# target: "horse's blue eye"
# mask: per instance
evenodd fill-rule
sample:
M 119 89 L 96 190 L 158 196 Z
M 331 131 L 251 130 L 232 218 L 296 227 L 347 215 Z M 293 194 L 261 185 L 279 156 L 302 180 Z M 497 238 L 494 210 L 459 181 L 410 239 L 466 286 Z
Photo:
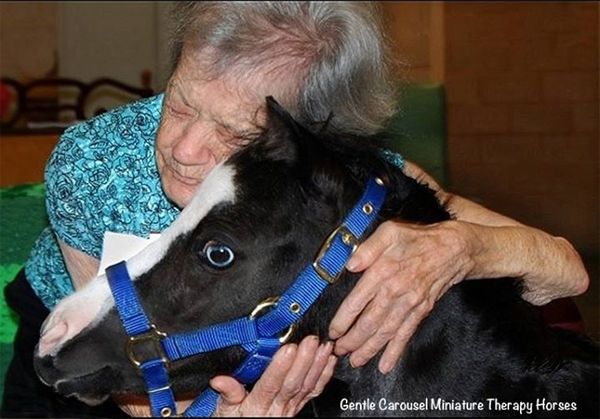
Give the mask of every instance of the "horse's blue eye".
M 232 265 L 235 259 L 235 255 L 232 249 L 226 245 L 219 243 L 215 241 L 209 241 L 204 247 L 203 253 L 208 263 L 214 267 L 219 269 L 223 269 L 228 267 Z

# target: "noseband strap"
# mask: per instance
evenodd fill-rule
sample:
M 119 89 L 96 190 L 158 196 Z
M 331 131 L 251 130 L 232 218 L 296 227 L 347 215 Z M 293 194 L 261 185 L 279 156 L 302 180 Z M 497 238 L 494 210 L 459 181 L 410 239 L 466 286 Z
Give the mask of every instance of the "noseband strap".
M 127 353 L 130 354 L 134 351 L 132 347 L 133 343 L 152 333 L 156 328 L 149 321 L 144 311 L 128 272 L 125 261 L 106 268 L 106 273 L 108 281 L 120 319 L 129 338 L 127 345 Z M 167 363 L 165 357 L 161 356 L 142 362 L 133 362 L 141 371 L 145 381 L 150 402 L 152 417 L 168 417 L 176 412 L 175 400 L 170 385 L 167 369 Z
M 266 300 L 260 308 L 269 307 L 269 311 L 263 314 L 257 309 L 249 316 L 187 332 L 167 336 L 150 323 L 136 292 L 124 261 L 106 268 L 106 273 L 117 311 L 128 336 L 127 353 L 132 363 L 142 371 L 150 401 L 152 415 L 166 417 L 176 414 L 176 404 L 167 373 L 170 362 L 191 356 L 233 346 L 240 346 L 249 354 L 232 376 L 245 385 L 256 381 L 268 366 L 277 350 L 292 334 L 293 328 L 327 287 L 339 279 L 347 262 L 357 247 L 365 232 L 373 225 L 385 199 L 386 191 L 382 181 L 371 177 L 361 198 L 344 220 L 327 238 L 313 263 L 306 266 L 290 286 L 279 298 Z M 213 414 L 218 400 L 218 393 L 209 387 L 192 403 L 182 416 L 209 416 Z M 139 360 L 136 347 L 148 342 L 152 343 L 155 354 L 148 359 Z

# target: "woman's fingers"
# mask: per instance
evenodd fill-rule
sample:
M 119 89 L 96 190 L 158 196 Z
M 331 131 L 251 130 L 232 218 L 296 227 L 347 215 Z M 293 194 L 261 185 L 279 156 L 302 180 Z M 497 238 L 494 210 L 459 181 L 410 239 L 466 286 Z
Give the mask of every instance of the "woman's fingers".
M 221 392 L 221 396 L 215 416 L 292 416 L 298 413 L 307 401 L 319 394 L 332 376 L 335 359 L 331 360 L 332 344 L 319 345 L 319 339 L 315 336 L 306 336 L 299 345 L 292 344 L 286 345 L 278 350 L 272 361 L 256 384 L 251 392 L 247 393 L 242 385 L 230 377 L 220 376 L 211 380 L 211 384 L 215 390 Z
M 268 413 L 274 415 L 282 415 L 287 408 L 288 403 L 301 392 L 304 383 L 313 363 L 319 344 L 318 336 L 309 336 L 304 338 L 298 346 L 297 353 L 293 363 L 287 373 L 278 393 L 274 398 Z
M 247 393 L 243 385 L 232 377 L 228 376 L 216 376 L 210 382 L 210 386 L 216 391 L 220 393 L 220 400 L 218 408 L 220 416 L 229 416 L 235 414 L 238 407 L 246 397 Z
M 344 355 L 349 352 L 353 352 L 364 345 L 382 327 L 382 323 L 389 317 L 390 307 L 393 302 L 390 296 L 386 294 L 377 293 L 368 303 L 366 308 L 348 332 L 342 337 L 336 341 L 335 352 L 338 356 Z M 352 361 L 359 362 L 359 356 L 355 356 Z
M 272 361 L 254 387 L 250 393 L 245 392 L 243 397 L 240 401 L 237 395 L 241 394 L 234 389 L 235 385 L 230 382 L 231 377 L 221 376 L 213 378 L 210 383 L 219 386 L 225 386 L 226 394 L 225 399 L 221 398 L 220 399 L 215 412 L 215 416 L 265 416 L 270 408 L 282 385 L 288 371 L 291 367 L 295 358 L 297 347 L 295 344 L 289 344 L 279 349 L 274 356 Z M 214 389 L 219 391 L 219 387 Z
M 377 284 L 370 281 L 366 278 L 361 278 L 347 297 L 343 300 L 330 324 L 329 331 L 329 335 L 331 339 L 336 339 L 345 334 L 363 310 L 376 294 L 377 288 Z M 336 351 L 339 356 L 343 354 Z
M 414 315 L 415 311 L 422 302 L 422 297 L 416 290 L 412 290 L 386 303 L 385 315 L 377 327 L 377 328 L 368 339 L 352 352 L 350 358 L 350 362 L 355 368 L 364 365 L 392 340 L 399 333 L 405 333 L 404 324 L 408 318 Z M 383 291 L 369 304 L 373 306 L 380 301 L 385 301 L 387 292 Z
M 308 402 L 322 393 L 324 389 L 327 384 L 331 379 L 333 375 L 338 359 L 335 355 L 331 354 L 327 357 L 327 362 L 316 383 L 312 391 L 306 394 L 304 398 L 300 403 L 294 412 L 290 411 L 288 416 L 295 416 L 298 411 Z
M 386 348 L 379 361 L 378 366 L 379 371 L 385 374 L 389 373 L 395 366 L 398 362 L 408 343 L 423 318 L 417 311 L 412 311 L 402 323 L 402 325 L 396 332 L 394 337 L 387 344 Z
M 359 272 L 364 270 L 380 257 L 387 248 L 398 241 L 396 223 L 388 221 L 381 224 L 358 248 L 347 264 L 347 269 L 352 272 Z
M 386 275 L 386 271 L 397 269 L 393 264 L 385 264 L 381 262 L 374 267 L 375 261 L 382 259 L 383 254 L 394 242 L 396 231 L 392 223 L 387 222 L 380 225 L 369 238 L 359 246 L 356 252 L 348 262 L 347 267 L 349 271 L 357 272 L 369 269 L 341 304 L 330 324 L 329 335 L 331 339 L 336 339 L 345 334 L 358 316 L 377 292 L 378 285 L 377 276 Z
M 328 342 L 319 346 L 315 354 L 313 362 L 306 376 L 299 392 L 289 401 L 288 410 L 300 410 L 306 402 L 306 400 L 317 396 L 323 389 L 319 390 L 318 384 L 322 377 L 327 374 L 327 368 L 333 348 L 333 342 Z
M 271 363 L 267 368 L 250 393 L 246 404 L 254 405 L 252 409 L 257 413 L 251 412 L 257 416 L 266 415 L 271 408 L 276 398 L 279 394 L 284 384 L 287 374 L 294 362 L 298 349 L 296 344 L 288 344 L 278 350 Z

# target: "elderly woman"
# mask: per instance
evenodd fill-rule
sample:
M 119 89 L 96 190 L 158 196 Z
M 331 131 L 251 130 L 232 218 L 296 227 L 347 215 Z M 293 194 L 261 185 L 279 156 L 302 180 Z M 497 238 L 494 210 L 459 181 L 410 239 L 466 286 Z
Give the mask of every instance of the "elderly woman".
M 3 414 L 26 416 L 107 414 L 72 403 L 58 404 L 35 382 L 30 359 L 43 318 L 59 299 L 86 285 L 97 274 L 104 232 L 115 231 L 143 236 L 164 230 L 189 202 L 208 172 L 261 130 L 265 120 L 265 96 L 274 95 L 300 122 L 317 127 L 327 120 L 329 131 L 374 134 L 394 111 L 394 88 L 388 76 L 387 59 L 374 4 L 353 2 L 202 2 L 177 4 L 174 15 L 177 26 L 173 36 L 174 69 L 164 94 L 125 106 L 66 130 L 50 159 L 46 171 L 48 213 L 52 225 L 39 237 L 24 271 L 7 289 L 7 299 L 22 318 L 15 346 L 16 355 L 7 378 Z M 554 299 L 584 292 L 589 281 L 577 253 L 566 240 L 548 235 L 441 189 L 426 173 L 398 156 L 397 161 L 410 176 L 430 185 L 456 218 L 439 224 L 423 226 L 389 222 L 383 224 L 360 247 L 348 264 L 348 270 L 365 273 L 340 308 L 329 329 L 337 355 L 349 354 L 352 365 L 361 366 L 382 350 L 378 368 L 385 374 L 394 367 L 417 326 L 447 289 L 461 280 L 496 277 L 521 277 L 525 284 L 524 299 L 539 305 Z M 216 377 L 210 384 L 223 395 L 216 414 L 295 415 L 309 399 L 319 394 L 331 376 L 335 361 L 331 343 L 320 345 L 314 336 L 298 344 L 282 348 L 265 374 L 249 394 L 231 377 Z M 144 413 L 129 406 L 129 413 Z

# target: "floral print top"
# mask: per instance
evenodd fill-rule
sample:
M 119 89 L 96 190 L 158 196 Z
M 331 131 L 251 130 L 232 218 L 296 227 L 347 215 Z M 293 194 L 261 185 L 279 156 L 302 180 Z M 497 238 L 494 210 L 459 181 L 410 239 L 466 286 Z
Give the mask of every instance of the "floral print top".
M 123 106 L 67 129 L 61 137 L 47 164 L 45 173 L 46 191 L 46 204 L 50 226 L 43 231 L 34 246 L 25 267 L 27 277 L 33 289 L 45 305 L 50 309 L 62 298 L 73 292 L 73 286 L 62 257 L 57 238 L 95 258 L 100 259 L 105 230 L 147 237 L 150 233 L 163 231 L 176 217 L 180 211 L 163 193 L 156 164 L 154 142 L 160 120 L 163 94 Z

